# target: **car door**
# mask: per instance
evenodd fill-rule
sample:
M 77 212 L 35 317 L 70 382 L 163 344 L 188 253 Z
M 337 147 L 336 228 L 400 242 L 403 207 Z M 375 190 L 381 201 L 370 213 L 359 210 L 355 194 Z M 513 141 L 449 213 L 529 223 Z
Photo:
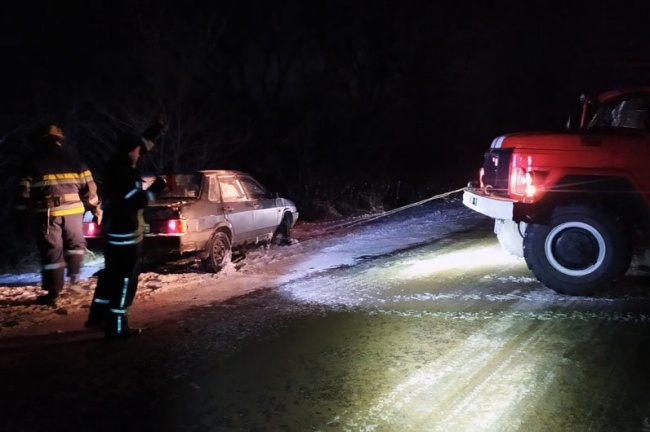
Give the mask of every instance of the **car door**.
M 255 210 L 254 203 L 250 202 L 243 187 L 235 175 L 222 175 L 218 177 L 223 207 L 225 218 L 229 221 L 232 226 L 233 232 L 233 245 L 243 242 L 255 236 L 254 216 L 253 211 Z
M 253 221 L 255 228 L 255 232 L 259 235 L 267 234 L 274 231 L 280 221 L 280 213 L 282 210 L 277 207 L 276 198 L 271 195 L 267 189 L 256 180 L 249 176 L 243 175 L 240 178 L 241 183 L 246 191 L 249 199 L 255 209 L 253 213 Z
M 203 180 L 203 187 L 201 203 L 202 203 L 201 211 L 199 214 L 197 231 L 201 232 L 201 242 L 207 242 L 210 238 L 215 227 L 226 219 L 224 213 L 219 184 L 217 177 L 213 175 L 204 175 Z

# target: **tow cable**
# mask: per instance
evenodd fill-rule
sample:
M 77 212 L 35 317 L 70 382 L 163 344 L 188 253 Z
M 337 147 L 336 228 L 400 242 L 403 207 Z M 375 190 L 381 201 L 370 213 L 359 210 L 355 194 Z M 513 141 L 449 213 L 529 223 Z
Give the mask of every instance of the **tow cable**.
M 364 216 L 356 220 L 342 222 L 338 223 L 335 222 L 331 225 L 338 228 L 344 228 L 351 227 L 356 225 L 373 221 L 399 212 L 410 208 L 418 206 L 431 201 L 443 198 L 464 191 L 467 187 L 461 187 L 463 188 L 456 189 L 432 196 L 423 200 L 405 205 L 388 211 L 373 215 L 368 216 Z

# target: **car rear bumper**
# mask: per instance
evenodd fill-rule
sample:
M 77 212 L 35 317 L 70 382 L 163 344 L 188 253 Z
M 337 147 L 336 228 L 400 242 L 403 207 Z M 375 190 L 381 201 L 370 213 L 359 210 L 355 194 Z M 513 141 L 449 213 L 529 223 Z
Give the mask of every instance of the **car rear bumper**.
M 188 251 L 197 249 L 194 243 L 189 244 L 185 242 L 183 236 L 177 235 L 145 235 L 144 244 L 143 248 L 145 253 L 158 255 L 177 254 L 181 254 Z
M 199 250 L 199 246 L 197 242 L 191 241 L 188 237 L 179 235 L 146 235 L 144 239 L 143 252 L 146 255 L 162 256 L 167 255 L 181 254 L 189 252 L 193 252 Z M 104 237 L 86 237 L 86 248 L 93 251 L 103 251 L 104 247 Z
M 487 195 L 477 189 L 466 189 L 463 194 L 463 204 L 469 208 L 492 218 L 498 219 L 511 220 L 513 219 L 514 206 L 514 201 L 509 199 L 496 197 L 492 195 Z

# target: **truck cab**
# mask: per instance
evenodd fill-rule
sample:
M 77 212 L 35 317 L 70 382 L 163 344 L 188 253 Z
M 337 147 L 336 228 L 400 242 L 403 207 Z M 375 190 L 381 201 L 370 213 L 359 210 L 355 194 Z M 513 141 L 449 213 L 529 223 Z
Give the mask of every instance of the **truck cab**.
M 627 271 L 633 254 L 648 249 L 650 224 L 650 87 L 605 91 L 594 101 L 584 98 L 584 114 L 592 107 L 593 117 L 576 131 L 514 133 L 495 138 L 487 151 L 477 180 L 469 183 L 463 195 L 463 204 L 495 220 L 495 232 L 502 246 L 513 254 L 524 258 L 529 268 L 541 282 L 557 292 L 572 295 L 593 295 L 610 289 Z

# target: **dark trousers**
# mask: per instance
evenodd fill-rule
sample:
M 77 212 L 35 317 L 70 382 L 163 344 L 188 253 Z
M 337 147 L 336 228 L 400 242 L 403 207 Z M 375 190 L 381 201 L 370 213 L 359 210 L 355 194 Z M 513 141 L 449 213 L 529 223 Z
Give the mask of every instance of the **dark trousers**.
M 86 243 L 83 233 L 83 213 L 63 216 L 48 216 L 44 213 L 38 215 L 35 219 L 36 242 L 40 255 L 42 267 L 42 289 L 53 295 L 57 295 L 62 291 L 64 283 L 64 271 L 67 266 L 69 275 L 79 275 L 86 248 Z
M 140 261 L 142 246 L 142 242 L 136 244 L 122 245 L 106 244 L 104 253 L 105 257 L 105 268 L 100 271 L 89 315 L 89 322 L 100 316 L 107 317 L 106 333 L 118 334 L 127 328 L 126 319 L 128 308 L 132 305 L 137 289 L 140 270 Z

